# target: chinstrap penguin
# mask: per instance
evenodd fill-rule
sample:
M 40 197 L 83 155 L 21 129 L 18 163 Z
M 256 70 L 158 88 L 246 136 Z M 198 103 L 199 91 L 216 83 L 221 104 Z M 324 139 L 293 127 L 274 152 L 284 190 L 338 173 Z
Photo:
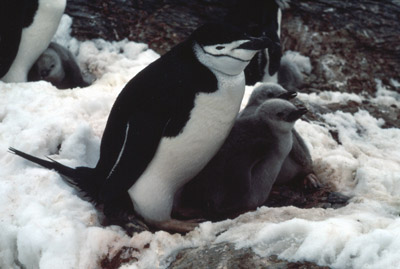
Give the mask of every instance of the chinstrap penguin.
M 311 155 L 308 148 L 300 134 L 293 127 L 293 145 L 290 153 L 283 163 L 282 168 L 276 180 L 276 184 L 289 184 L 302 182 L 306 187 L 315 188 L 321 187 L 323 185 L 313 171 L 313 164 Z M 296 92 L 288 91 L 279 85 L 274 83 L 258 83 L 255 87 L 245 108 L 239 113 L 239 117 L 246 117 L 254 113 L 260 104 L 266 100 L 273 98 L 279 98 L 289 100 L 293 98 L 297 95 Z
M 272 99 L 264 102 L 258 107 L 254 114 L 237 119 L 234 126 L 222 147 L 206 167 L 177 194 L 174 205 L 174 215 L 183 217 L 188 216 L 216 220 L 235 217 L 241 213 L 255 209 L 263 204 L 266 200 L 284 161 L 292 147 L 292 131 L 295 121 L 308 111 L 303 107 L 297 107 L 284 99 Z
M 44 80 L 50 82 L 59 89 L 69 89 L 77 87 L 85 87 L 89 85 L 84 79 L 80 69 L 74 57 L 70 51 L 57 43 L 51 42 L 49 46 L 37 60 L 32 67 L 28 74 L 28 81 L 35 81 Z
M 110 113 L 101 142 L 99 160 L 95 168 L 82 167 L 70 168 L 53 161 L 43 160 L 10 148 L 13 153 L 67 176 L 67 180 L 78 188 L 95 203 L 103 204 L 105 216 L 112 219 L 123 211 L 132 211 L 141 216 L 146 223 L 155 228 L 169 231 L 186 232 L 196 227 L 198 223 L 178 221 L 170 218 L 175 192 L 197 174 L 215 154 L 229 133 L 239 110 L 245 87 L 244 69 L 257 52 L 271 45 L 270 40 L 250 37 L 232 26 L 220 24 L 207 24 L 200 27 L 185 41 L 178 45 L 140 72 L 126 85 L 117 98 Z
M 48 46 L 58 26 L 66 5 L 66 0 L 19 0 L 15 1 L 0 1 L 0 80 L 7 82 L 26 82 L 28 73 L 33 64 L 39 56 Z

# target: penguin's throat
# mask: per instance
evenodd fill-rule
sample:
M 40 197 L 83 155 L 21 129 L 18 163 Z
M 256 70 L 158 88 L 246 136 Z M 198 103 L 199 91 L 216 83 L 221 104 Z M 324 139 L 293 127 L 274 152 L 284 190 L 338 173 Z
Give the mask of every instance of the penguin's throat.
M 219 73 L 226 76 L 237 76 L 243 73 L 245 68 L 249 64 L 251 59 L 241 59 L 233 57 L 226 55 L 213 55 L 206 52 L 199 44 L 195 43 L 193 47 L 194 52 L 199 62 L 208 68 L 215 73 Z

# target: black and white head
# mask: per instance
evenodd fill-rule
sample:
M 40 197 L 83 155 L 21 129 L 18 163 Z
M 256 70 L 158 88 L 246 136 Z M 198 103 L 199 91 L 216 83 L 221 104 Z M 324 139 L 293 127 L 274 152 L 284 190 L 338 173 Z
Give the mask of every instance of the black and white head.
M 65 75 L 64 69 L 63 71 L 62 61 L 57 53 L 52 49 L 47 49 L 38 59 L 35 64 L 37 69 L 38 74 L 40 78 L 41 79 L 52 82 L 61 82 Z
M 305 107 L 297 107 L 290 102 L 286 100 L 282 99 L 271 99 L 264 102 L 261 106 L 257 108 L 256 112 L 256 116 L 262 121 L 266 123 L 274 132 L 283 133 L 291 132 L 294 126 L 296 120 L 297 120 L 308 111 Z
M 237 75 L 241 73 L 249 63 L 253 57 L 257 52 L 270 46 L 271 46 L 271 40 L 267 38 L 262 38 L 250 37 L 243 31 L 231 25 L 215 23 L 209 23 L 198 28 L 192 35 L 194 43 L 194 50 L 196 55 L 200 62 L 210 69 L 229 75 Z
M 288 91 L 285 89 L 280 85 L 275 83 L 266 82 L 264 83 L 260 83 L 256 84 L 248 102 L 248 105 L 253 106 L 260 105 L 265 101 L 269 99 L 275 98 L 286 99 L 284 100 L 289 100 L 297 96 L 297 93 L 293 91 Z

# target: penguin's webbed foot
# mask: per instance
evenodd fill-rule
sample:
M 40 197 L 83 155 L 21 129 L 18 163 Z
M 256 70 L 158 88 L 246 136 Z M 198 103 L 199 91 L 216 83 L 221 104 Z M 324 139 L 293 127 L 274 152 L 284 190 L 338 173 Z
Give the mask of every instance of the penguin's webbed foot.
M 321 181 L 314 173 L 310 173 L 304 178 L 303 182 L 305 187 L 309 189 L 315 189 L 323 187 L 324 185 Z
M 107 216 L 104 220 L 102 224 L 105 226 L 113 225 L 117 225 L 121 227 L 126 231 L 129 236 L 133 236 L 133 234 L 138 233 L 145 231 L 150 231 L 149 227 L 135 214 L 125 212 L 123 213 L 118 214 L 111 216 Z
M 123 227 L 128 234 L 128 235 L 132 236 L 135 233 L 139 233 L 144 231 L 148 231 L 150 230 L 148 226 L 142 221 L 135 216 L 129 216 L 128 219 L 129 221 L 126 222 L 123 226 Z
M 185 220 L 186 221 L 174 219 L 171 219 L 166 221 L 154 223 L 153 227 L 157 229 L 162 230 L 169 232 L 176 233 L 185 234 L 193 230 L 197 227 L 198 227 L 199 223 L 204 221 L 203 219 L 199 219 Z

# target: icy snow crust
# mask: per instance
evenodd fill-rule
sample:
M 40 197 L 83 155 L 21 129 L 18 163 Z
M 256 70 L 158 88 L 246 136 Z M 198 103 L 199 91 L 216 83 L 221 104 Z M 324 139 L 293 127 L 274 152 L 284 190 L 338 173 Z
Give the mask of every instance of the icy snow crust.
M 138 72 L 159 56 L 144 45 L 126 41 L 108 42 L 97 40 L 79 42 L 68 35 L 71 19 L 65 15 L 54 40 L 71 48 L 82 68 L 94 74 L 98 80 L 88 88 L 60 91 L 47 82 L 0 84 L 0 268 L 98 268 L 100 259 L 109 253 L 112 257 L 122 246 L 134 247 L 140 251 L 134 253 L 139 260 L 121 268 L 165 268 L 171 261 L 169 257 L 181 249 L 224 242 L 234 242 L 237 248 L 250 247 L 259 255 L 267 256 L 275 254 L 280 258 L 292 261 L 306 260 L 337 268 L 397 268 L 400 263 L 400 129 L 382 129 L 383 120 L 374 118 L 366 111 L 361 110 L 353 115 L 339 111 L 324 115 L 327 124 L 311 123 L 299 120 L 295 126 L 308 145 L 314 160 L 316 173 L 326 183 L 333 184 L 340 191 L 354 197 L 348 206 L 338 209 L 301 209 L 293 207 L 269 208 L 263 207 L 232 220 L 215 223 L 208 222 L 201 224 L 199 228 L 185 236 L 163 232 L 152 233 L 144 232 L 129 238 L 120 227 L 102 227 L 99 223 L 98 213 L 91 204 L 78 198 L 75 191 L 63 182 L 58 174 L 32 164 L 7 152 L 7 148 L 11 146 L 40 157 L 47 155 L 67 165 L 74 166 L 94 166 L 98 160 L 100 140 L 110 109 L 116 97 L 125 84 Z M 299 98 L 306 102 L 312 102 L 320 105 L 351 100 L 360 103 L 362 98 L 352 94 L 328 92 L 319 94 L 300 94 Z M 380 87 L 371 102 L 400 105 L 400 95 Z M 329 132 L 330 128 L 338 130 L 341 146 L 332 138 Z M 245 103 L 253 87 L 246 87 Z

